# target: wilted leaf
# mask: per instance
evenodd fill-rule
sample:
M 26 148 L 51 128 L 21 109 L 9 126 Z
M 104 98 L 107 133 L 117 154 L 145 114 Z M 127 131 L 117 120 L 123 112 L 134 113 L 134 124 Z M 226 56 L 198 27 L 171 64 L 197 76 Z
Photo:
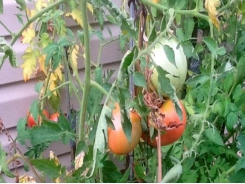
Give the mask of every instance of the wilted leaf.
M 219 21 L 217 17 L 218 13 L 217 9 L 216 8 L 220 6 L 220 0 L 206 0 L 205 3 L 205 7 L 207 10 L 210 18 L 212 22 L 218 29 L 220 28 L 219 25 Z
M 87 7 L 92 14 L 94 13 L 93 5 L 91 3 L 87 3 Z
M 19 179 L 19 183 L 36 183 L 36 180 L 31 176 L 29 176 L 25 174 L 25 175 L 20 176 Z

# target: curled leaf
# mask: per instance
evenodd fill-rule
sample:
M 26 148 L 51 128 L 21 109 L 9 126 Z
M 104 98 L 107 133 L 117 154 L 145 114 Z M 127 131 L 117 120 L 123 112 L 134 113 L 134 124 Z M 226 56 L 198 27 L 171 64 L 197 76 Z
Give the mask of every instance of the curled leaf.
M 220 6 L 220 1 L 218 0 L 206 0 L 205 3 L 205 8 L 207 9 L 209 17 L 214 25 L 219 29 L 220 28 L 219 24 L 219 21 L 217 17 L 218 13 L 218 12 L 216 8 Z

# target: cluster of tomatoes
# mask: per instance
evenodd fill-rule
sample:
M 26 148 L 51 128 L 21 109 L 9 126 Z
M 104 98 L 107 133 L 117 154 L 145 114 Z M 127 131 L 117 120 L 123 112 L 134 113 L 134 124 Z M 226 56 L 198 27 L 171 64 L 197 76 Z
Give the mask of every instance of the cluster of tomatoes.
M 50 119 L 52 121 L 57 122 L 59 117 L 59 113 L 58 112 L 54 113 L 52 115 L 48 115 L 50 114 L 45 110 L 42 110 L 44 111 L 42 112 L 44 116 L 48 119 Z M 28 113 L 27 118 L 27 126 L 31 128 L 32 127 L 37 125 L 38 124 L 34 119 L 31 113 Z M 40 117 L 39 115 L 38 121 L 40 121 Z
M 181 90 L 185 81 L 187 73 L 187 62 L 186 57 L 180 44 L 173 38 L 164 38 L 155 46 L 151 53 L 151 57 L 155 65 L 151 68 L 152 74 L 150 78 L 151 87 L 156 93 L 158 90 L 158 75 L 157 71 L 154 66 L 159 66 L 170 74 L 166 75 L 169 79 L 172 86 L 174 86 L 177 92 Z M 110 150 L 115 154 L 120 155 L 127 154 L 133 150 L 137 145 L 141 138 L 148 144 L 154 147 L 158 146 L 157 145 L 157 136 L 151 137 L 150 136 L 149 130 L 142 132 L 141 121 L 141 117 L 134 111 L 130 111 L 130 119 L 132 126 L 131 141 L 129 142 L 123 130 L 122 126 L 120 109 L 119 104 L 115 103 L 115 108 L 112 112 L 112 121 L 114 125 L 114 129 L 108 126 L 108 145 Z M 180 99 L 179 102 L 181 108 L 182 114 L 181 120 L 177 113 L 173 102 L 168 97 L 165 93 L 160 95 L 164 98 L 164 100 L 161 106 L 158 110 L 155 119 L 158 119 L 157 125 L 153 118 L 151 112 L 148 116 L 147 120 L 148 128 L 153 126 L 156 131 L 160 127 L 165 127 L 164 129 L 160 129 L 161 131 L 161 146 L 168 145 L 173 143 L 179 139 L 183 133 L 185 129 L 187 116 L 185 108 Z M 165 45 L 169 47 L 174 51 L 175 60 L 175 64 L 171 63 L 168 58 L 165 52 L 163 46 Z

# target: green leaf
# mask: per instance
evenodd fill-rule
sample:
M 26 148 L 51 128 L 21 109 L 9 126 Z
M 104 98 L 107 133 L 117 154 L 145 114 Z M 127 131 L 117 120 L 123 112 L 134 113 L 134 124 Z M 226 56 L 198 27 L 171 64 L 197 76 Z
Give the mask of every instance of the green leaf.
M 233 131 L 234 127 L 234 125 L 238 122 L 238 118 L 237 114 L 233 112 L 229 112 L 228 116 L 227 114 L 226 123 L 226 127 L 229 132 Z
M 118 169 L 118 167 L 116 167 L 114 163 L 110 160 L 105 160 L 103 163 L 102 171 L 103 177 L 103 182 L 106 183 L 114 183 L 121 179 L 122 175 Z
M 45 82 L 42 81 L 38 82 L 35 84 L 35 91 L 38 93 L 40 93 L 44 83 Z
M 6 158 L 6 154 L 2 147 L 1 142 L 0 143 L 0 175 L 2 171 L 3 172 L 9 177 L 14 178 L 15 176 L 9 169 L 7 164 L 6 161 L 7 161 Z
M 63 140 L 64 145 L 65 144 L 69 142 L 69 140 L 74 140 L 75 138 L 75 134 L 67 130 L 62 130 L 58 124 L 57 123 L 53 123 L 47 122 L 46 121 L 42 123 L 41 126 L 35 126 L 30 129 L 30 132 L 31 142 L 33 145 L 37 145 L 42 143 L 60 141 L 58 140 Z
M 224 144 L 224 143 L 220 134 L 218 130 L 214 128 L 209 128 L 205 130 L 205 134 L 208 139 L 215 144 L 223 146 Z
M 245 183 L 245 176 L 244 178 L 245 174 L 245 169 L 241 169 L 243 170 L 239 170 L 238 172 L 233 172 L 229 177 L 229 182 L 234 183 Z
M 17 140 L 18 140 L 20 144 L 24 145 L 26 143 L 25 140 L 30 140 L 30 136 L 29 131 L 26 130 L 27 118 L 22 118 L 18 121 L 17 126 L 17 133 L 18 131 Z
M 146 88 L 146 81 L 145 76 L 141 73 L 139 72 L 135 72 L 133 75 L 133 81 L 136 86 L 143 87 L 145 90 Z
M 239 159 L 236 164 L 235 168 L 235 172 L 237 172 L 242 169 L 245 169 L 245 157 L 243 157 Z
M 206 38 L 203 38 L 204 43 L 206 44 L 209 50 L 216 59 L 218 55 L 217 51 L 218 47 L 218 46 L 214 39 L 209 37 L 204 37 Z
M 184 24 L 183 22 L 184 26 L 184 32 L 186 39 L 188 39 L 192 38 L 192 34 L 194 29 L 194 21 L 192 17 L 185 17 L 184 20 Z
M 170 46 L 166 45 L 163 45 L 164 50 L 167 57 L 170 62 L 171 63 L 177 68 L 175 61 L 175 54 L 173 50 Z
M 34 119 L 36 123 L 37 121 L 38 123 L 39 109 L 39 101 L 38 100 L 34 100 L 31 104 L 29 111 L 30 111 L 30 115 L 31 113 Z
M 0 59 L 0 70 L 4 62 L 8 57 L 9 59 L 9 61 L 12 67 L 16 67 L 16 55 L 13 50 L 12 47 L 13 46 L 10 46 L 8 42 L 2 37 L 0 37 L 0 53 L 2 53 L 3 53 L 3 55 L 1 54 Z
M 62 174 L 60 173 L 62 169 L 61 165 L 56 165 L 55 161 L 54 160 L 42 159 L 34 159 L 36 160 L 31 160 L 31 162 L 34 166 L 35 167 L 41 172 L 45 174 L 44 175 L 49 177 L 49 178 L 53 180 L 57 178 Z
M 51 107 L 54 111 L 58 111 L 59 110 L 61 98 L 60 95 L 54 95 L 53 92 L 49 98 L 49 103 Z
M 93 160 L 92 169 L 90 175 L 91 176 L 93 175 L 95 168 L 97 160 L 97 154 L 99 150 L 100 152 L 103 153 L 105 152 L 105 146 L 107 138 L 107 127 L 106 115 L 109 115 L 109 117 L 111 113 L 111 109 L 108 107 L 104 105 L 101 112 L 99 119 L 97 128 L 95 136 L 95 140 L 93 148 Z
M 176 30 L 176 34 L 178 38 L 181 42 L 186 40 L 186 36 L 184 35 L 183 28 L 177 28 Z
M 235 82 L 233 71 L 230 72 L 226 75 L 224 80 L 223 85 L 224 93 L 225 91 L 228 95 L 230 88 L 232 87 L 234 80 Z
M 3 12 L 3 2 L 4 1 L 0 0 L 0 14 L 4 13 Z
M 26 4 L 25 0 L 16 0 L 16 3 L 21 7 L 18 7 L 21 11 L 26 10 Z
M 237 139 L 239 143 L 240 144 L 237 144 L 239 149 L 244 152 L 242 153 L 245 153 L 245 135 L 243 134 L 239 134 L 239 137 L 238 135 Z
M 130 170 L 131 172 L 130 168 L 128 168 L 121 178 L 116 182 L 119 183 L 127 183 L 128 181 L 128 179 L 130 175 Z
M 236 79 L 237 84 L 239 84 L 243 82 L 245 75 L 244 69 L 245 67 L 245 55 L 243 55 L 239 60 L 236 67 L 237 73 L 236 71 L 237 81 Z
M 177 164 L 169 170 L 162 180 L 161 183 L 168 183 L 172 182 L 173 183 L 177 182 L 180 177 L 182 173 L 182 168 L 181 164 Z

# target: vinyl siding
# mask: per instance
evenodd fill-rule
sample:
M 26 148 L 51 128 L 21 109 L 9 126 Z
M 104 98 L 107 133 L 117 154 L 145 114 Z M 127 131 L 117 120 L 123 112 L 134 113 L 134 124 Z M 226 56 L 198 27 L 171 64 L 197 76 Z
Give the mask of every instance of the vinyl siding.
M 20 67 L 12 68 L 7 60 L 5 61 L 0 72 L 0 116 L 6 128 L 12 137 L 15 138 L 17 134 L 16 127 L 19 119 L 25 117 L 32 101 L 38 97 L 38 94 L 35 92 L 34 87 L 39 78 L 33 78 L 26 83 L 23 81 L 22 70 Z M 103 66 L 104 70 L 116 70 L 119 68 L 120 60 L 124 54 L 120 50 L 118 41 L 115 41 L 103 48 L 101 55 L 101 63 Z M 4 5 L 4 14 L 0 16 L 0 20 L 6 24 L 12 32 L 19 32 L 21 25 L 14 14 L 19 13 L 14 0 L 3 1 Z M 63 165 L 70 166 L 70 149 L 69 145 L 64 145 L 60 142 L 56 143 L 52 143 L 51 145 L 43 155 L 48 156 L 50 150 L 54 151 L 58 156 Z M 91 42 L 91 61 L 97 61 L 98 53 L 100 42 L 98 37 L 93 36 Z M 17 55 L 17 65 L 20 66 L 23 61 L 21 57 L 25 50 L 26 46 L 17 41 L 13 48 Z M 0 133 L 0 140 L 4 150 L 8 151 L 11 147 L 11 145 L 7 137 L 4 133 Z M 67 112 L 67 98 L 65 90 L 61 90 L 61 95 L 63 96 L 61 104 L 61 108 L 63 112 Z M 120 30 L 116 26 L 106 23 L 105 27 L 108 27 L 112 32 L 113 36 L 117 36 Z M 73 20 L 67 18 L 67 26 L 75 32 L 78 28 Z M 0 36 L 4 36 L 8 42 L 11 38 L 8 32 L 0 25 Z M 93 17 L 89 15 L 89 20 L 93 29 L 99 29 L 99 25 Z M 82 80 L 83 79 L 84 73 L 84 66 L 83 61 L 79 61 L 79 74 Z M 71 107 L 76 109 L 79 107 L 76 98 L 71 96 Z M 106 28 L 103 34 L 105 40 L 110 40 L 110 36 Z M 22 165 L 20 163 L 18 171 L 21 176 L 24 172 Z M 4 176 L 7 182 L 13 182 L 16 180 L 7 178 Z M 116 72 L 110 80 L 114 81 L 116 77 Z M 116 0 L 116 4 L 120 5 L 120 0 Z M 20 145 L 20 149 L 24 152 L 24 148 Z M 28 7 L 32 6 L 29 2 Z

